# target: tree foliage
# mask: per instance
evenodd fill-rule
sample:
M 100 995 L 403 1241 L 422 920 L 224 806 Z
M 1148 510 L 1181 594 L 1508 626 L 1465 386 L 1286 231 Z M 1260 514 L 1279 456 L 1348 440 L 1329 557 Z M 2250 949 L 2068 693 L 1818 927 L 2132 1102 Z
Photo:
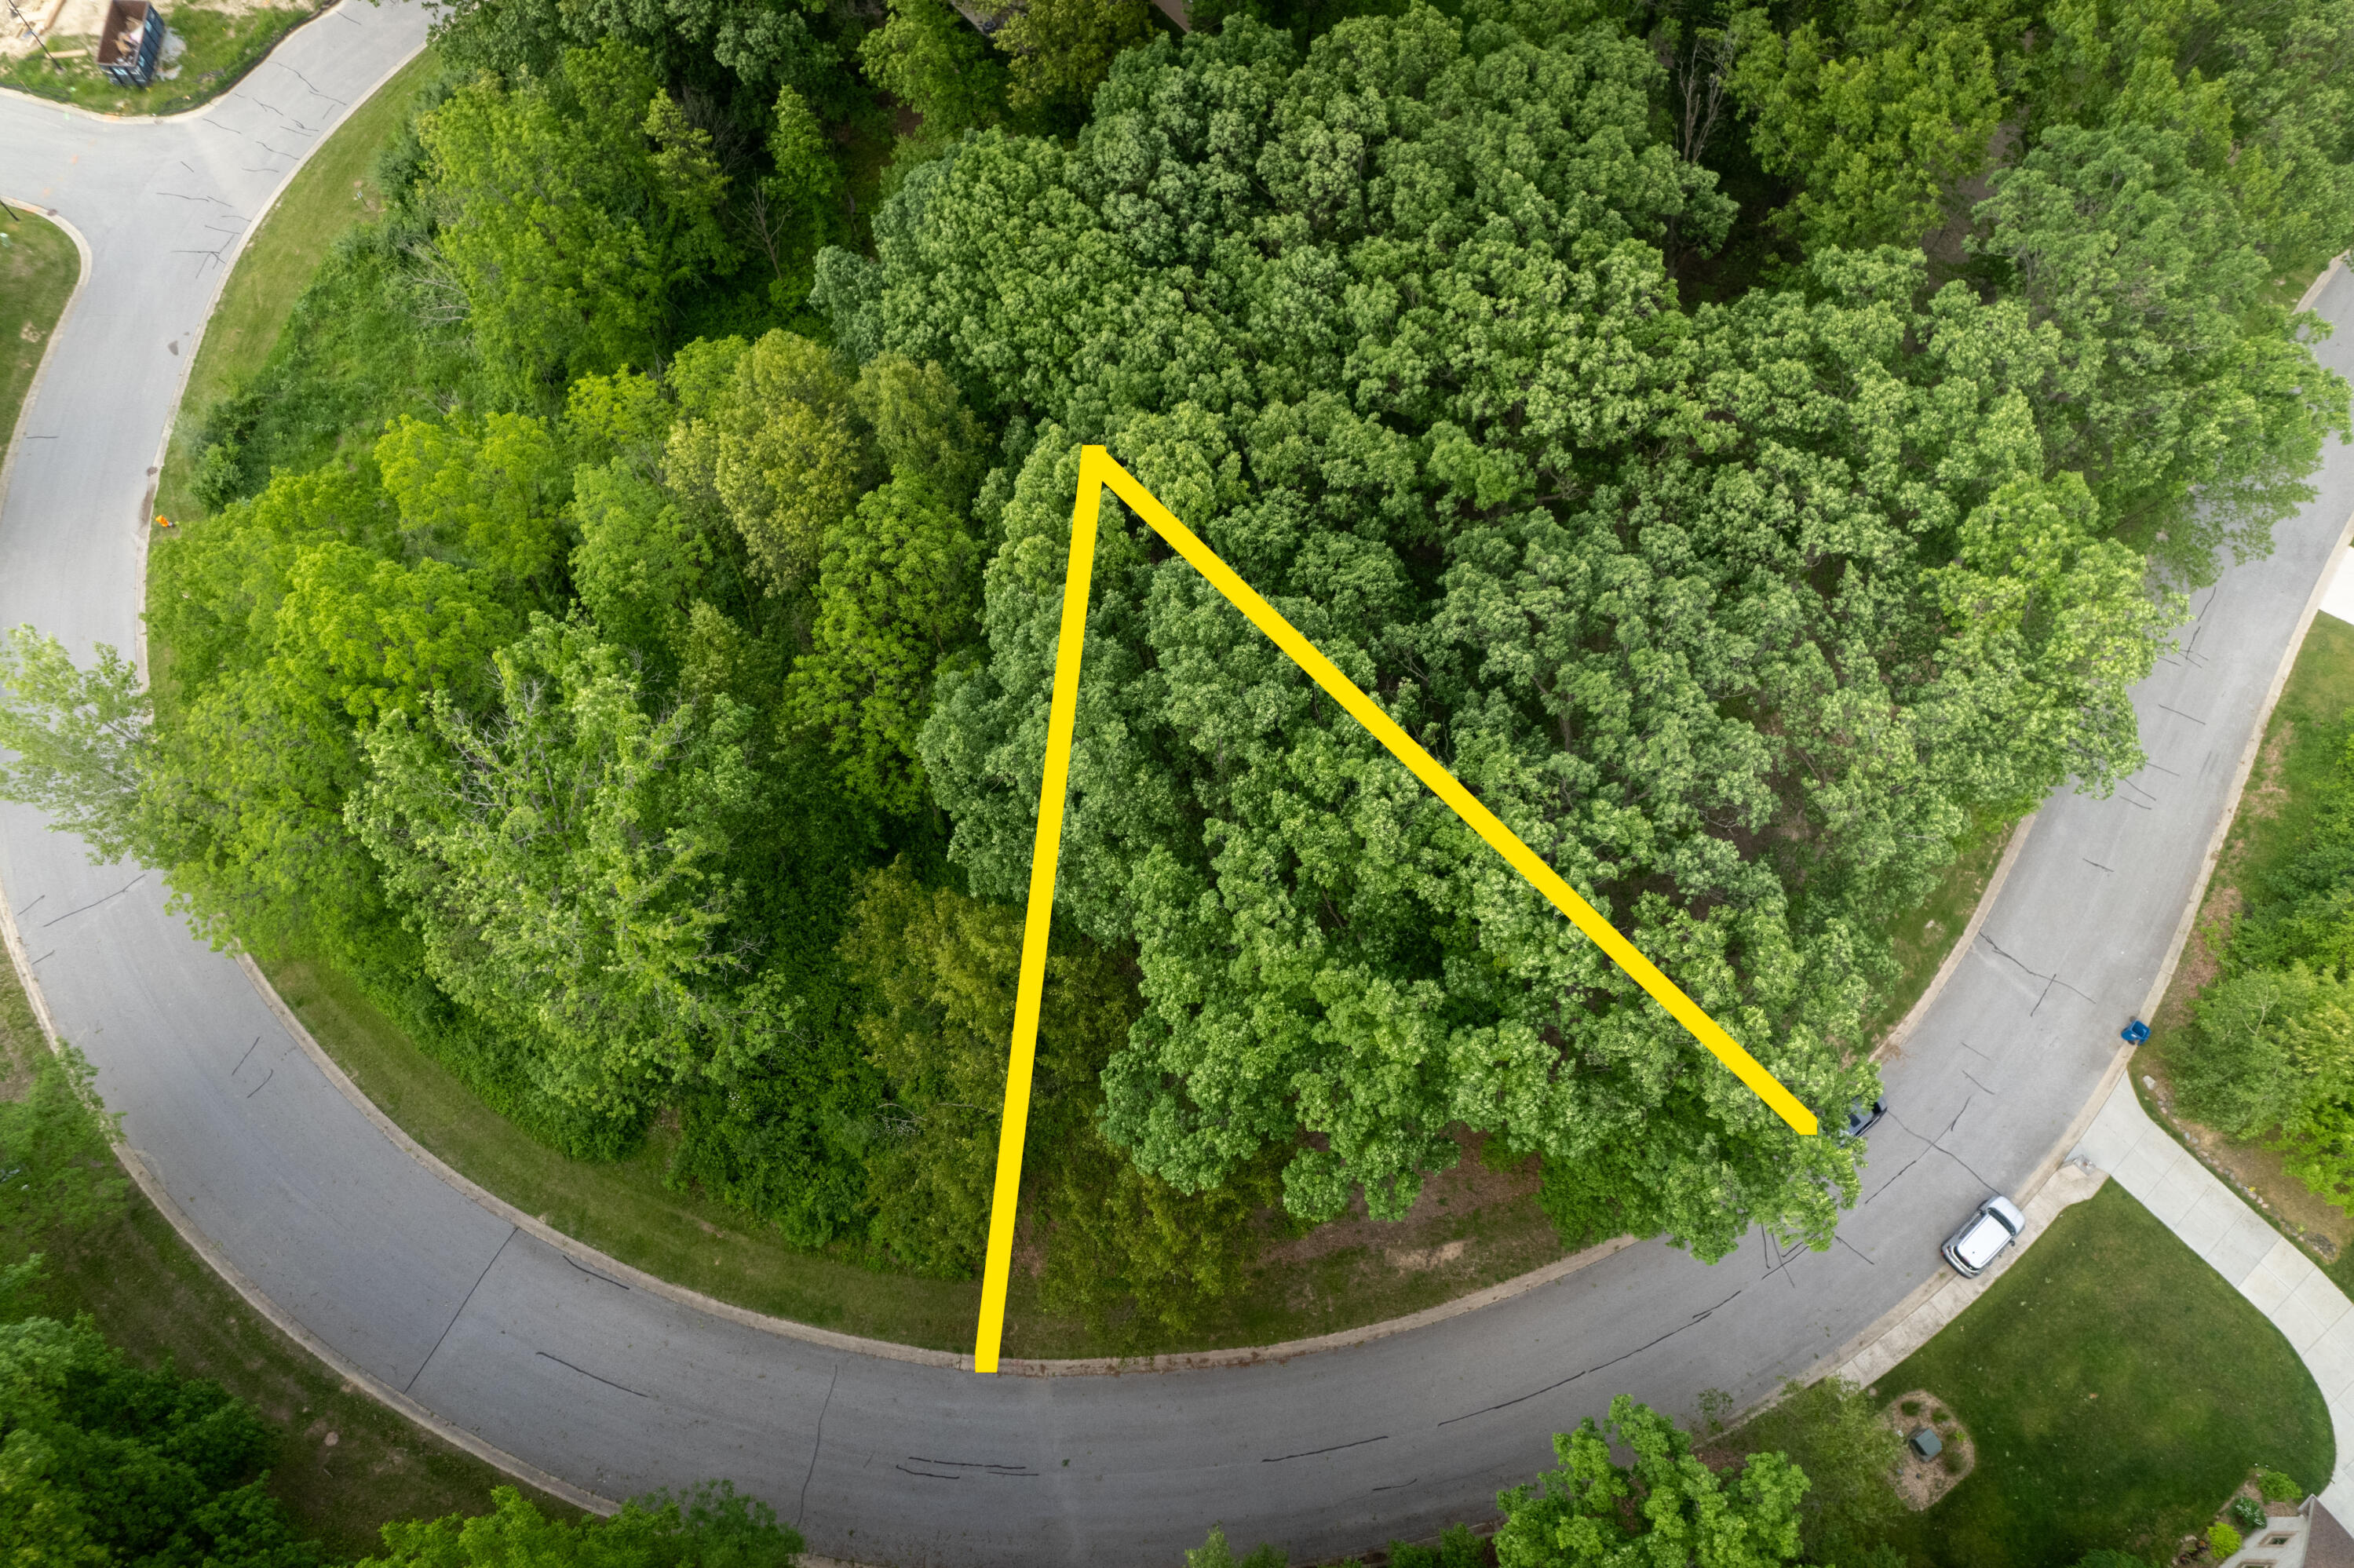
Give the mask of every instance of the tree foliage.
M 1721 1477 L 1692 1454 L 1691 1439 L 1659 1413 L 1622 1393 L 1611 1401 L 1606 1427 L 1588 1416 L 1576 1431 L 1553 1439 L 1559 1466 L 1533 1486 L 1511 1489 L 1498 1497 L 1506 1520 L 1493 1539 L 1500 1568 L 1766 1568 L 1800 1557 L 1799 1508 L 1810 1478 L 1780 1453 L 1751 1454 L 1730 1478 Z M 1634 1462 L 1622 1467 L 1613 1459 L 1613 1447 L 1630 1449 Z
M 987 663 L 944 675 L 921 749 L 977 892 L 1013 898 L 1024 876 L 1076 442 L 1098 439 L 1802 1095 L 1829 1107 L 1862 1092 L 1846 1058 L 1888 959 L 1886 922 L 1923 895 L 1978 812 L 2020 810 L 2072 771 L 2095 788 L 2138 765 L 2126 700 L 2177 611 L 2146 596 L 2132 552 L 2105 539 L 2079 481 L 2054 473 L 2033 414 L 2062 336 L 2018 301 L 1926 287 L 1918 253 L 1823 251 L 1795 287 L 1684 312 L 1655 248 L 1670 217 L 1705 238 L 1730 217 L 1708 178 L 1652 137 L 1658 59 L 1612 27 L 1499 5 L 1461 25 L 1427 11 L 1342 23 L 1307 52 L 1251 22 L 1120 58 L 1076 148 L 985 133 L 918 173 L 878 229 L 879 260 L 841 330 L 943 365 L 978 405 L 1040 431 L 1005 503 L 986 590 Z M 1146 1170 L 1182 1188 L 1214 1186 L 1266 1150 L 1283 1150 L 1291 1212 L 1322 1219 L 1362 1189 L 1376 1215 L 1402 1213 L 1460 1121 L 1544 1155 L 1549 1171 L 1606 1171 L 1608 1222 L 1670 1233 L 1712 1257 L 1755 1222 L 1827 1244 L 1834 1194 L 1854 1179 L 1838 1150 L 1793 1139 L 1182 566 L 1116 521 L 1099 556 L 1059 896 L 1097 940 L 1138 943 L 1147 1011 L 1107 1070 L 1107 1129 Z
M 299 1539 L 266 1484 L 277 1438 L 253 1411 L 209 1381 L 142 1370 L 105 1343 L 87 1316 L 71 1324 L 39 1316 L 0 1322 L 0 1533 L 12 1563 L 70 1568 L 148 1564 L 216 1568 L 314 1568 L 321 1559 L 316 1543 Z

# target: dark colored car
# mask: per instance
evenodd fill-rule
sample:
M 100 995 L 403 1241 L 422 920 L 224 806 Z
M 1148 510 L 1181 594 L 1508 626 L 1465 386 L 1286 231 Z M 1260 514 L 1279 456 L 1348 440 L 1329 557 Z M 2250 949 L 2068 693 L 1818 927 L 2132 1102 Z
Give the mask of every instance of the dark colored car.
M 1851 1139 L 1861 1137 L 1875 1125 L 1887 1112 L 1887 1103 L 1883 1096 L 1867 1106 L 1860 1102 L 1851 1103 L 1843 1131 L 1844 1137 Z

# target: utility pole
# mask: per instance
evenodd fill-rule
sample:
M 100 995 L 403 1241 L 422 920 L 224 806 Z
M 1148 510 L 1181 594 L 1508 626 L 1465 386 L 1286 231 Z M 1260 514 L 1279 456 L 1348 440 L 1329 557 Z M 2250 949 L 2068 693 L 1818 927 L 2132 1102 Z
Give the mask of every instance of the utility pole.
M 32 37 L 44 56 L 57 71 L 62 74 L 64 67 L 48 50 L 45 40 L 41 36 L 39 29 L 27 17 L 17 4 L 17 0 L 7 0 L 8 8 L 12 16 L 24 29 L 27 34 Z

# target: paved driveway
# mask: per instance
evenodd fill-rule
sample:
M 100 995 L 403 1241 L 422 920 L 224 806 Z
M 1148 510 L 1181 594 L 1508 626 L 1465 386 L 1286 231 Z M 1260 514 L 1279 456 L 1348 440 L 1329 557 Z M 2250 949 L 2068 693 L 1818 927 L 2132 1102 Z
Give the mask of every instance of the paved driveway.
M 830 1348 L 710 1316 L 593 1273 L 451 1188 L 399 1150 L 324 1079 L 230 961 L 194 942 L 137 866 L 96 866 L 27 811 L 0 810 L 0 876 L 56 1022 L 97 1063 L 101 1091 L 172 1197 L 239 1269 L 334 1351 L 462 1428 L 571 1482 L 610 1496 L 724 1476 L 769 1499 L 825 1553 L 900 1563 L 1166 1565 L 1219 1520 L 1237 1541 L 1277 1540 L 1299 1558 L 1335 1555 L 1490 1512 L 1492 1493 L 1549 1462 L 1548 1438 L 1624 1391 L 1682 1414 L 1711 1387 L 1746 1402 L 1840 1347 L 1932 1275 L 1939 1239 L 1989 1189 L 2013 1187 L 2043 1159 L 2088 1100 L 2165 957 L 2263 699 L 2354 502 L 2354 450 L 2332 449 L 2316 504 L 2279 529 L 2279 549 L 2197 597 L 2198 622 L 2136 698 L 2152 765 L 2105 801 L 2061 795 L 2046 806 L 1978 941 L 1887 1075 L 1893 1112 L 1874 1135 L 1864 1200 L 1829 1253 L 1783 1253 L 1758 1237 L 1713 1267 L 1657 1245 L 1639 1245 L 1498 1306 L 1365 1345 L 1257 1367 L 1148 1375 L 991 1379 Z M 26 416 L 0 522 L 0 624 L 33 620 L 79 647 L 135 639 L 150 467 L 228 248 L 318 135 L 418 46 L 420 12 L 345 1 L 213 110 L 174 122 L 109 123 L 0 96 L 0 193 L 56 208 L 89 239 L 95 266 Z M 2354 281 L 2340 273 L 2321 296 L 2326 316 L 2354 323 Z M 2354 372 L 2354 335 L 2341 332 L 2323 357 Z

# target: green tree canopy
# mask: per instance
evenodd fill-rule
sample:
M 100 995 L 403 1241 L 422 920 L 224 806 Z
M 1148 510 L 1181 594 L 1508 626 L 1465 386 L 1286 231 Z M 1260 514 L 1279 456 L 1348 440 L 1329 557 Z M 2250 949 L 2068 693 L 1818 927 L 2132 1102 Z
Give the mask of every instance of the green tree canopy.
M 588 48 L 566 49 L 550 76 L 508 88 L 486 74 L 423 118 L 419 131 L 431 164 L 429 203 L 439 221 L 437 243 L 468 302 L 475 340 L 505 388 L 528 401 L 558 394 L 570 376 L 649 363 L 666 344 L 665 305 L 678 290 L 733 264 L 733 249 L 717 218 L 726 183 L 710 156 L 705 132 L 688 125 L 642 49 L 610 37 Z
M 1570 8 L 1490 4 L 1455 22 L 1426 9 L 1341 23 L 1307 50 L 1249 21 L 1120 57 L 1076 147 L 984 132 L 917 172 L 877 224 L 878 260 L 835 292 L 844 338 L 941 365 L 976 405 L 1037 431 L 1003 503 L 985 592 L 986 663 L 941 677 L 921 755 L 977 893 L 1015 899 L 1026 875 L 1077 443 L 1098 440 L 1808 1101 L 1832 1109 L 1866 1092 L 1861 1019 L 1890 969 L 1887 922 L 1923 895 L 1978 814 L 2021 810 L 2072 770 L 2095 788 L 2138 765 L 2123 695 L 2149 666 L 2170 617 L 2046 456 L 2031 402 L 2062 357 L 2062 332 L 2018 302 L 1927 285 L 1918 252 L 1823 250 L 1793 286 L 1685 312 L 1658 250 L 1670 218 L 1704 240 L 1731 217 L 1711 179 L 1654 137 L 1655 55 Z M 1182 564 L 1115 516 L 1097 559 L 1059 898 L 1097 940 L 1137 943 L 1147 1010 L 1107 1069 L 1107 1131 L 1157 1178 L 1202 1189 L 1273 1150 L 1294 1214 L 1329 1218 L 1360 1189 L 1377 1215 L 1401 1214 L 1462 1123 L 1545 1156 L 1550 1181 L 1606 1171 L 1604 1224 L 1670 1234 L 1714 1257 L 1756 1222 L 1827 1245 L 1836 1195 L 1855 1181 L 1845 1151 L 1791 1135 Z M 1584 1228 L 1586 1199 L 1560 1192 L 1564 1229 Z
M 1576 1431 L 1553 1439 L 1559 1466 L 1532 1487 L 1515 1488 L 1498 1496 L 1506 1520 L 1493 1538 L 1500 1568 L 1766 1568 L 1798 1559 L 1801 1551 L 1799 1509 L 1809 1478 L 1778 1453 L 1751 1454 L 1731 1478 L 1721 1477 L 1692 1454 L 1691 1439 L 1662 1414 L 1622 1393 L 1611 1401 L 1606 1427 L 1587 1417 Z M 1622 1467 L 1613 1460 L 1613 1446 L 1631 1450 L 1633 1462 Z

